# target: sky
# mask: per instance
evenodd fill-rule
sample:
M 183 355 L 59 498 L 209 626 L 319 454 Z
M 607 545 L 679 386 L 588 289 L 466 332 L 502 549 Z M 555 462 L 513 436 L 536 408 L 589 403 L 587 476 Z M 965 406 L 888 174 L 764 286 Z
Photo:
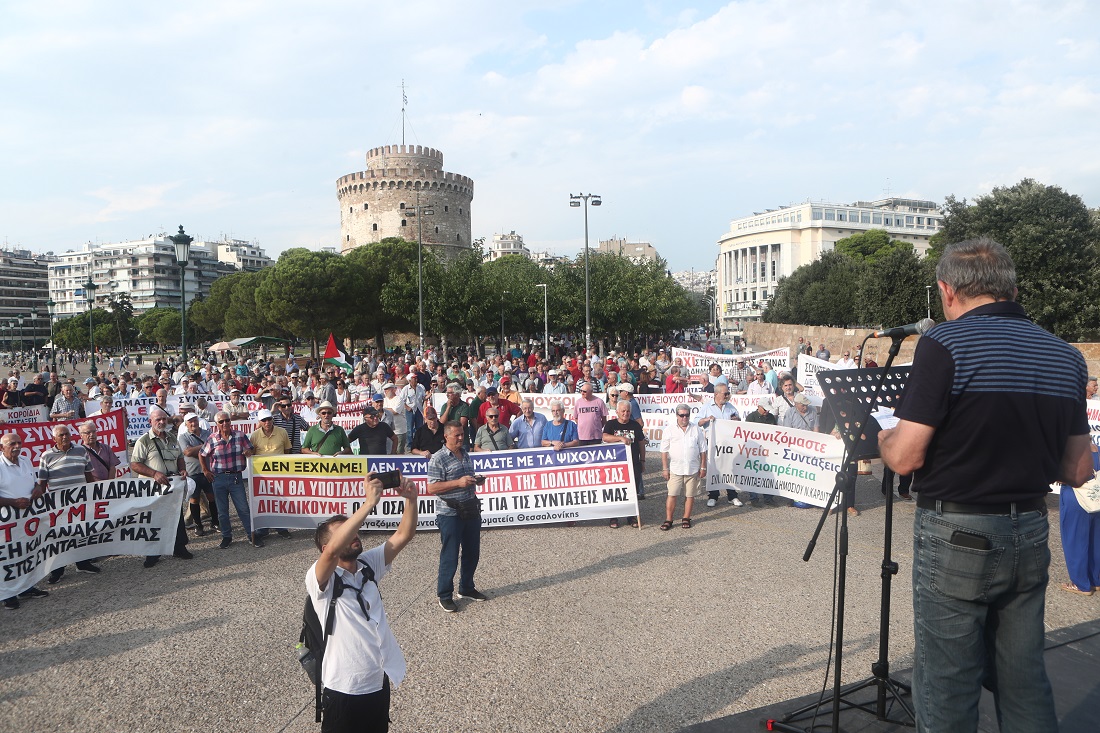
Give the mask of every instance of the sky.
M 364 169 L 367 149 L 404 141 L 442 150 L 445 169 L 474 179 L 473 237 L 516 230 L 532 250 L 575 256 L 584 246 L 583 212 L 567 205 L 570 193 L 597 193 L 604 202 L 589 215 L 590 242 L 613 237 L 652 242 L 673 270 L 711 270 L 730 220 L 769 208 L 811 200 L 844 203 L 893 195 L 941 201 L 948 195 L 970 199 L 1028 176 L 1080 196 L 1093 208 L 1100 200 L 1100 2 L 983 1 L 862 2 L 601 0 L 327 1 L 308 3 L 274 0 L 159 3 L 4 0 L 0 8 L 0 232 L 4 247 L 59 252 L 185 228 L 192 236 L 256 240 L 273 258 L 290 247 L 340 247 L 336 178 Z M 402 83 L 408 100 L 403 126 Z

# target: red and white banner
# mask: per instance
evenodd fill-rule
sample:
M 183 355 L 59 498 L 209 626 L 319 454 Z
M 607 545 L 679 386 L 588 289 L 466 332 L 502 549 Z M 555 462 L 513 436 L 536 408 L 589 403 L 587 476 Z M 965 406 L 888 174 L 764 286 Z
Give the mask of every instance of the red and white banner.
M 709 370 L 711 364 L 716 363 L 720 364 L 724 373 L 728 373 L 735 367 L 738 360 L 743 360 L 754 368 L 762 359 L 778 372 L 790 370 L 790 353 L 788 347 L 781 347 L 767 351 L 741 354 L 717 354 L 672 347 L 673 365 L 679 364 L 682 368 L 682 372 L 688 375 L 706 374 Z
M 44 422 L 48 420 L 49 414 L 47 407 L 44 405 L 31 406 L 5 409 L 0 409 L 0 421 L 10 424 Z
M 4 426 L 4 431 L 18 435 L 22 442 L 21 456 L 31 461 L 34 466 L 38 466 L 41 453 L 55 445 L 52 431 L 55 425 L 69 425 L 75 442 L 79 442 L 78 426 L 90 420 L 96 425 L 98 441 L 107 445 L 119 458 L 118 476 L 129 472 L 129 460 L 127 452 L 126 423 L 126 412 L 120 408 L 108 413 L 90 418 L 85 418 L 26 424 L 15 424 Z

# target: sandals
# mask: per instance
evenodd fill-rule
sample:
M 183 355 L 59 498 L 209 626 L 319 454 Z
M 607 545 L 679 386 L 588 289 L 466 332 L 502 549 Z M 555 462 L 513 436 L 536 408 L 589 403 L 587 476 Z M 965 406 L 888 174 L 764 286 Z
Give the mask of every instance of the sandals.
M 673 522 L 670 520 L 666 520 L 659 526 L 660 530 L 665 531 L 670 530 L 673 526 Z
M 690 529 L 692 525 L 692 520 L 688 517 L 684 517 L 681 522 L 681 527 L 684 529 Z
M 610 520 L 609 525 L 610 528 L 615 529 L 619 528 L 619 520 L 616 518 Z
M 1086 591 L 1079 589 L 1076 585 L 1070 582 L 1060 584 L 1060 588 L 1065 591 L 1075 594 L 1085 596 L 1092 596 L 1095 591 L 1091 590 Z
M 633 517 L 629 519 L 629 524 L 631 528 L 638 528 L 638 521 L 637 517 Z

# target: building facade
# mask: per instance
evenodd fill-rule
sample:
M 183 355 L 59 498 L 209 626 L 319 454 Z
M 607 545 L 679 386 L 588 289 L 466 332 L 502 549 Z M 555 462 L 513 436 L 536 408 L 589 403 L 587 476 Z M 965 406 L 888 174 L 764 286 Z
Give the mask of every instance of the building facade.
M 50 324 L 48 308 L 46 304 L 49 299 L 48 280 L 48 265 L 56 259 L 52 254 L 40 254 L 20 249 L 0 249 L 0 348 L 8 352 L 23 342 L 27 350 L 34 343 L 40 346 L 48 342 L 50 337 Z
M 471 248 L 471 206 L 474 188 L 471 178 L 443 170 L 443 153 L 435 149 L 416 145 L 390 145 L 371 149 L 366 156 L 366 170 L 346 175 L 337 180 L 337 195 L 341 209 L 341 252 L 345 253 L 359 246 L 377 243 L 388 237 L 400 237 L 409 241 L 421 241 L 445 259 L 450 259 Z
M 657 251 L 650 242 L 628 242 L 626 238 L 612 238 L 607 240 L 600 240 L 596 252 L 608 254 L 615 254 L 630 258 L 634 262 L 638 264 L 647 261 L 655 261 L 659 256 Z
M 495 234 L 484 255 L 484 261 L 493 261 L 507 255 L 519 255 L 532 260 L 532 253 L 523 241 L 523 237 L 513 230 L 507 234 Z
M 90 278 L 95 285 L 94 300 L 99 308 L 116 294 L 129 294 L 135 313 L 141 313 L 156 307 L 180 308 L 180 271 L 176 263 L 174 246 L 166 233 L 145 239 L 113 244 L 85 244 L 82 249 L 61 254 L 48 267 L 49 298 L 55 302 L 54 318 L 67 318 L 88 310 L 88 296 L 85 284 Z M 214 281 L 222 276 L 239 271 L 255 271 L 274 263 L 258 245 L 239 240 L 226 239 L 221 241 L 196 241 L 192 243 L 186 275 L 186 300 L 189 304 L 198 295 L 207 296 Z
M 717 241 L 720 251 L 716 262 L 719 320 L 723 330 L 739 330 L 745 321 L 758 321 L 773 296 L 780 279 L 832 250 L 838 240 L 873 229 L 884 229 L 892 239 L 910 243 L 918 255 L 923 256 L 927 251 L 930 238 L 943 227 L 943 215 L 938 205 L 931 201 L 897 198 L 888 198 L 874 201 L 858 201 L 849 205 L 811 202 L 759 212 L 731 221 L 730 230 Z

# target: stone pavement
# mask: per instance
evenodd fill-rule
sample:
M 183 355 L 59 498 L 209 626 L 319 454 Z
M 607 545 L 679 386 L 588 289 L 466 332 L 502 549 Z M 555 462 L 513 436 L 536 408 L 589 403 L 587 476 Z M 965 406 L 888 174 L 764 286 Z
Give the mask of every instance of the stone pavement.
M 695 528 L 658 531 L 664 508 L 658 475 L 648 474 L 650 498 L 642 502 L 644 529 L 609 529 L 604 523 L 486 530 L 477 586 L 492 597 L 487 603 L 461 602 L 461 612 L 446 616 L 435 603 L 434 583 L 439 541 L 433 531 L 420 533 L 380 585 L 391 623 L 408 662 L 408 678 L 394 694 L 392 731 L 597 732 L 667 731 L 820 690 L 829 653 L 833 536 L 831 518 L 809 564 L 800 559 L 819 513 L 782 506 L 697 508 Z M 228 551 L 217 550 L 217 538 L 192 539 L 193 561 L 169 558 L 147 571 L 136 556 L 107 559 L 100 577 L 69 572 L 47 599 L 26 602 L 18 612 L 0 611 L 0 731 L 214 731 L 231 733 L 314 731 L 312 692 L 293 652 L 304 598 L 303 576 L 317 555 L 308 532 L 295 532 L 291 541 L 272 536 L 260 550 L 246 544 L 239 539 Z M 858 492 L 862 516 L 851 519 L 845 681 L 864 679 L 876 657 L 883 506 L 876 479 L 862 478 Z M 901 568 L 893 591 L 892 667 L 911 666 L 911 503 L 899 504 L 893 550 Z M 1052 496 L 1052 579 L 1048 593 L 1047 628 L 1067 627 L 1100 616 L 1100 598 L 1073 597 L 1056 588 L 1066 577 L 1057 528 L 1057 498 Z M 370 532 L 367 545 L 384 537 Z

